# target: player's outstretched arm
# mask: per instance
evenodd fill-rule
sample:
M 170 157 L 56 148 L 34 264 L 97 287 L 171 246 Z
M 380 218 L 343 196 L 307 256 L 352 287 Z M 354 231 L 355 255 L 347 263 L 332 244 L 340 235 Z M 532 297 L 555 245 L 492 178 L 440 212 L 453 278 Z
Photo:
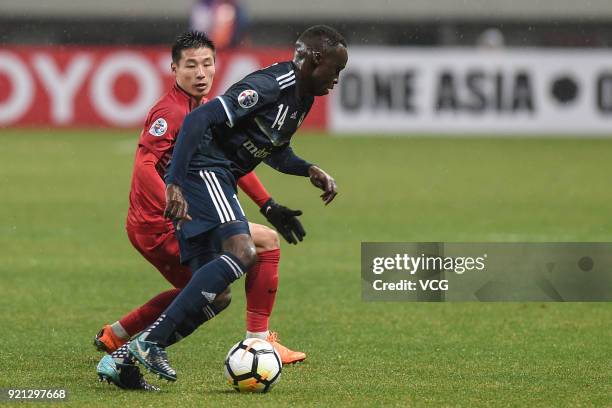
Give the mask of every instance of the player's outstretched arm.
M 311 183 L 315 186 L 319 188 L 324 191 L 321 197 L 327 206 L 335 197 L 338 194 L 336 182 L 331 176 L 321 169 L 314 165 L 309 168 L 309 174 Z
M 326 206 L 334 199 L 337 194 L 337 187 L 335 181 L 331 176 L 321 169 L 297 156 L 293 151 L 291 147 L 287 145 L 286 147 L 275 152 L 265 160 L 266 164 L 283 173 L 301 176 L 310 177 L 312 184 L 324 191 L 321 196 Z

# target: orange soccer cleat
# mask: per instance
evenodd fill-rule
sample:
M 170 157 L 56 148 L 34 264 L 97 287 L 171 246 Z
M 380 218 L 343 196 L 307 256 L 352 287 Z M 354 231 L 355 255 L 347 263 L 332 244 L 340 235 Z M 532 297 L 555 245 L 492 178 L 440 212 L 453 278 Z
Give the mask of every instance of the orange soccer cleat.
M 93 343 L 97 350 L 105 352 L 110 354 L 127 342 L 127 340 L 122 339 L 115 334 L 112 329 L 110 325 L 104 325 L 102 329 L 98 333 L 95 337 Z
M 292 350 L 283 345 L 279 343 L 278 333 L 270 331 L 268 336 L 266 340 L 271 343 L 274 348 L 279 354 L 283 365 L 289 364 L 293 364 L 305 360 L 306 354 L 302 352 Z

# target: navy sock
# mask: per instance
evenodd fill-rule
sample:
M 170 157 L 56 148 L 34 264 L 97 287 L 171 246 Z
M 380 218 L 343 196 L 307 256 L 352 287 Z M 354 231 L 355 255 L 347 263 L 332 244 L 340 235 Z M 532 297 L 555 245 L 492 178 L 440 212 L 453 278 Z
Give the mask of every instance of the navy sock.
M 164 347 L 174 339 L 177 327 L 182 326 L 189 316 L 199 316 L 207 305 L 213 302 L 216 296 L 221 293 L 233 282 L 241 277 L 244 273 L 245 269 L 239 259 L 229 252 L 224 254 L 201 267 L 194 273 L 188 284 L 179 294 L 158 320 L 147 330 L 149 333 L 146 340 L 155 342 Z
M 200 326 L 220 313 L 224 310 L 217 308 L 213 303 L 204 307 L 201 314 L 198 316 L 191 316 L 186 318 L 181 325 L 178 325 L 173 335 L 167 340 L 167 347 L 179 341 L 183 338 L 188 336 Z

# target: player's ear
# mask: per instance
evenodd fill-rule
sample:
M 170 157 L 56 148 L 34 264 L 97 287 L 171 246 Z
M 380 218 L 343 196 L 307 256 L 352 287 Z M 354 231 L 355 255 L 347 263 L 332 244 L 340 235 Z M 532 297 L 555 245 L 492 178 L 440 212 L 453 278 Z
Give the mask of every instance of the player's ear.
M 312 50 L 312 57 L 314 65 L 317 66 L 321 63 L 322 59 L 322 54 L 321 52 L 316 50 Z
M 177 66 L 175 62 L 171 62 L 171 72 L 174 74 L 176 74 Z

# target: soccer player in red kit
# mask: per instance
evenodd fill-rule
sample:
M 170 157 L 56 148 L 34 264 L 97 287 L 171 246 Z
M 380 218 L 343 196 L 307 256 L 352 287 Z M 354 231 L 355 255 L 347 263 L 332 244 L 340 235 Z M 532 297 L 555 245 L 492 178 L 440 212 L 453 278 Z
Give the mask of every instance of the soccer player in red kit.
M 172 223 L 164 218 L 165 200 L 165 185 L 163 179 L 179 129 L 185 116 L 199 105 L 208 101 L 205 97 L 210 90 L 215 72 L 215 46 L 203 33 L 192 31 L 179 35 L 172 49 L 172 68 L 176 81 L 172 89 L 161 98 L 150 111 L 140 136 L 135 158 L 126 228 L 131 244 L 175 287 L 157 295 L 140 307 L 135 309 L 113 324 L 104 326 L 95 338 L 94 343 L 98 349 L 122 357 L 121 346 L 133 336 L 152 324 L 167 307 L 191 278 L 191 270 L 180 262 L 179 249 Z M 250 231 L 256 245 L 259 262 L 248 272 L 246 283 L 247 311 L 246 315 L 247 337 L 256 337 L 266 339 L 272 343 L 281 356 L 283 364 L 301 361 L 307 356 L 303 353 L 291 350 L 279 343 L 276 333 L 268 331 L 268 322 L 274 303 L 278 282 L 278 268 L 280 253 L 278 236 L 275 231 L 262 225 L 249 223 Z M 275 226 L 288 242 L 296 244 L 306 234 L 297 218 L 302 212 L 289 209 L 274 202 L 253 171 L 238 180 L 238 185 L 259 207 L 270 223 Z M 229 305 L 229 294 L 218 297 L 219 301 L 205 312 L 210 318 Z M 124 382 L 125 388 L 133 388 Z

